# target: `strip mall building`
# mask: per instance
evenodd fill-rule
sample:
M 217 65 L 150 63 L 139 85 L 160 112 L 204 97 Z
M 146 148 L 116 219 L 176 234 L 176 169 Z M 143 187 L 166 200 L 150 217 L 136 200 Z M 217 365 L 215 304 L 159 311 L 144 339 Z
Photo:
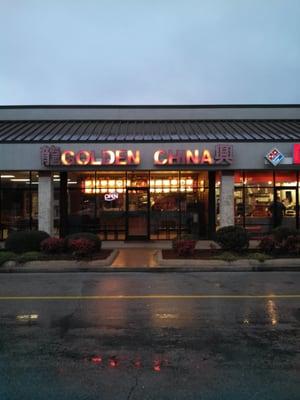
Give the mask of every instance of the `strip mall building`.
M 172 239 L 188 233 L 197 238 L 210 238 L 218 227 L 234 224 L 244 226 L 253 237 L 259 237 L 270 231 L 276 222 L 272 213 L 272 205 L 275 199 L 284 205 L 280 224 L 299 229 L 300 106 L 119 106 L 58 106 L 18 107 L 2 106 L 0 112 L 0 239 L 4 240 L 11 231 L 29 229 L 40 229 L 56 235 L 85 231 L 94 232 L 104 240 L 151 240 Z

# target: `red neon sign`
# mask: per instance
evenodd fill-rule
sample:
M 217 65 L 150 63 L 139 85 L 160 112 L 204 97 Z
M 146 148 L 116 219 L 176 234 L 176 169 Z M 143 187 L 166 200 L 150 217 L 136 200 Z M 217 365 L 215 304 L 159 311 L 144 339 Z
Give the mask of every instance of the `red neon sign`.
M 296 164 L 300 164 L 300 144 L 294 144 L 293 153 L 293 163 Z

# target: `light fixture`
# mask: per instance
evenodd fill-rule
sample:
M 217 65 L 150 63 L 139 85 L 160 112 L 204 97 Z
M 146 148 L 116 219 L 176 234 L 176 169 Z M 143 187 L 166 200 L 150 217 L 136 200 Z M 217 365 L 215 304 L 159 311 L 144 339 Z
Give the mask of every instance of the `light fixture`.
M 16 182 L 28 182 L 31 180 L 28 178 L 13 178 L 15 179 L 11 179 L 11 181 Z
M 15 178 L 15 175 L 1 175 L 1 178 L 4 179 Z

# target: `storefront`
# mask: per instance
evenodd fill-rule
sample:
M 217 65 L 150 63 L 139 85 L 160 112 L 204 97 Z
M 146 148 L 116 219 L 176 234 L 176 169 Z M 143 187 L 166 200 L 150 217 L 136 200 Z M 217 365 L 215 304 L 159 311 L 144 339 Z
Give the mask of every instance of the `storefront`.
M 10 231 L 26 229 L 42 229 L 52 234 L 64 236 L 68 233 L 86 231 L 96 233 L 104 240 L 168 240 L 188 234 L 200 239 L 211 238 L 218 226 L 236 224 L 244 226 L 254 238 L 264 235 L 277 225 L 299 228 L 300 107 L 289 107 L 107 107 L 1 107 L 0 113 L 0 239 L 4 241 Z

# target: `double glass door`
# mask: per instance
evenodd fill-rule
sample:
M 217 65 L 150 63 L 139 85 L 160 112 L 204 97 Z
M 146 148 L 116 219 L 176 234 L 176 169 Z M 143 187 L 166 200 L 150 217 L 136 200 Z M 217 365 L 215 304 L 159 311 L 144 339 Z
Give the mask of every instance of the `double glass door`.
M 126 212 L 127 210 L 126 237 L 127 240 L 144 240 L 149 239 L 149 189 L 141 188 L 129 188 L 127 191 Z

